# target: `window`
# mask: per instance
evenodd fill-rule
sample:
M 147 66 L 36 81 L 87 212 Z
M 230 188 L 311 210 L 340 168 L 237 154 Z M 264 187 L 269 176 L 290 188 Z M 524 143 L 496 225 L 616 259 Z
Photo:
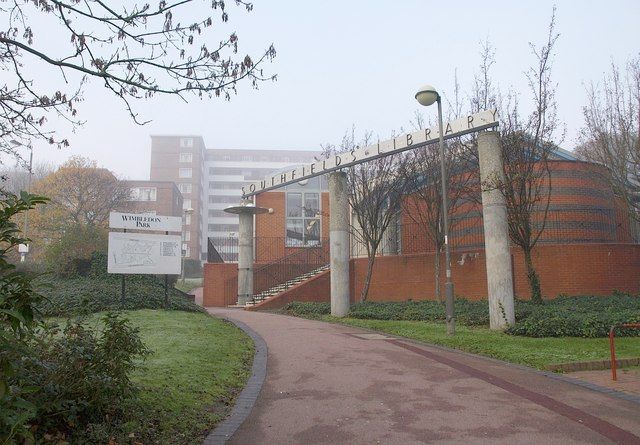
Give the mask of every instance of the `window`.
M 190 183 L 181 183 L 177 185 L 179 189 L 182 194 L 190 194 L 192 191 L 192 184 Z
M 156 201 L 157 191 L 156 187 L 135 187 L 131 189 L 130 200 L 133 201 Z
M 190 209 L 192 204 L 191 199 L 184 199 L 183 202 L 183 210 Z
M 287 217 L 286 224 L 286 245 L 290 247 L 316 246 L 320 245 L 320 202 L 319 193 L 309 193 L 291 192 L 287 193 L 286 204 L 287 208 L 286 213 Z
M 193 147 L 193 138 L 181 138 L 180 141 L 180 147 L 183 148 L 189 148 Z
M 192 215 L 188 214 L 186 215 L 185 216 L 185 225 L 190 225 L 191 223 L 191 216 Z
M 219 209 L 212 209 L 208 210 L 208 217 L 227 217 L 234 216 L 228 213 L 223 210 Z
M 186 231 L 184 232 L 183 233 L 183 238 L 182 236 L 183 241 L 190 241 L 190 231 Z
M 229 155 L 224 155 L 223 158 L 224 161 L 229 161 L 231 160 L 231 156 Z
M 192 153 L 184 152 L 179 154 L 179 162 L 184 163 L 191 163 L 193 159 L 193 157 Z
M 183 243 L 182 246 L 183 256 L 186 257 L 190 257 L 190 248 L 188 244 L 187 243 Z
M 214 204 L 212 203 L 216 203 L 237 204 L 240 198 L 240 196 L 223 196 L 209 195 L 208 198 L 208 202 Z
M 190 168 L 179 168 L 179 178 L 191 178 L 192 176 L 192 169 Z
M 243 155 L 242 157 L 242 161 L 248 162 L 253 160 L 252 157 L 253 156 L 247 155 Z
M 208 224 L 208 232 L 237 232 L 239 226 L 236 224 Z

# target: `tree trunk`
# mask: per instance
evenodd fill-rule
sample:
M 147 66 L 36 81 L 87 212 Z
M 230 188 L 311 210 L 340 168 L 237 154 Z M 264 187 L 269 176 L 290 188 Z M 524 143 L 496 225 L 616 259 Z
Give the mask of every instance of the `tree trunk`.
M 531 248 L 523 249 L 525 258 L 525 262 L 527 271 L 527 276 L 531 292 L 531 300 L 533 303 L 540 304 L 542 303 L 542 296 L 540 284 L 538 275 L 533 265 Z
M 439 249 L 437 247 L 435 250 L 435 263 L 434 261 L 435 267 L 435 297 L 437 302 L 442 303 L 442 299 L 440 283 L 440 269 L 441 271 L 440 262 L 441 254 Z
M 372 253 L 374 254 L 369 255 L 368 260 L 367 271 L 363 288 L 361 294 L 360 301 L 362 302 L 366 301 L 368 294 L 372 275 L 373 267 L 375 260 L 376 251 Z

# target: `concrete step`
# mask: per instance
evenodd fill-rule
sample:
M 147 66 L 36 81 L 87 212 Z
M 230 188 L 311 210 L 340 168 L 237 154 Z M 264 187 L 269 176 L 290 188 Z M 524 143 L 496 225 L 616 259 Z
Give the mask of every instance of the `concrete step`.
M 331 267 L 327 264 L 319 267 L 309 272 L 303 274 L 297 277 L 282 283 L 253 296 L 251 300 L 247 302 L 247 306 L 252 306 L 258 303 L 274 297 L 285 291 L 291 287 L 306 281 L 327 270 Z

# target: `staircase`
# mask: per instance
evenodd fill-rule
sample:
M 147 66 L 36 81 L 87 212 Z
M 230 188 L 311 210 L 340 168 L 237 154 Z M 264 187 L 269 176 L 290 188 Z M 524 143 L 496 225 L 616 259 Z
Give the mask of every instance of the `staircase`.
M 246 306 L 253 306 L 280 294 L 292 287 L 308 280 L 331 268 L 329 264 L 326 264 L 319 267 L 294 278 L 288 280 L 252 296 L 251 300 L 246 303 Z

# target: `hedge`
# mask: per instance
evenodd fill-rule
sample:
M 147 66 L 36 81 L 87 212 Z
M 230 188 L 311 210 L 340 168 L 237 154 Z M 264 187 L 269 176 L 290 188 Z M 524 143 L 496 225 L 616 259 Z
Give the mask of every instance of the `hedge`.
M 537 304 L 527 301 L 515 300 L 515 312 L 516 324 L 507 330 L 508 334 L 533 337 L 606 337 L 612 324 L 640 322 L 640 296 L 616 293 L 611 296 L 563 296 Z M 445 320 L 444 304 L 433 301 L 409 301 L 405 302 L 366 302 L 354 304 L 350 309 L 348 316 L 352 318 L 386 320 L 406 320 L 440 322 Z M 489 312 L 487 300 L 471 301 L 458 297 L 455 302 L 455 315 L 458 323 L 470 326 L 489 326 Z M 293 315 L 317 317 L 330 314 L 330 303 L 307 303 L 293 302 L 284 307 L 284 311 Z M 640 330 L 617 330 L 618 336 L 640 336 Z

